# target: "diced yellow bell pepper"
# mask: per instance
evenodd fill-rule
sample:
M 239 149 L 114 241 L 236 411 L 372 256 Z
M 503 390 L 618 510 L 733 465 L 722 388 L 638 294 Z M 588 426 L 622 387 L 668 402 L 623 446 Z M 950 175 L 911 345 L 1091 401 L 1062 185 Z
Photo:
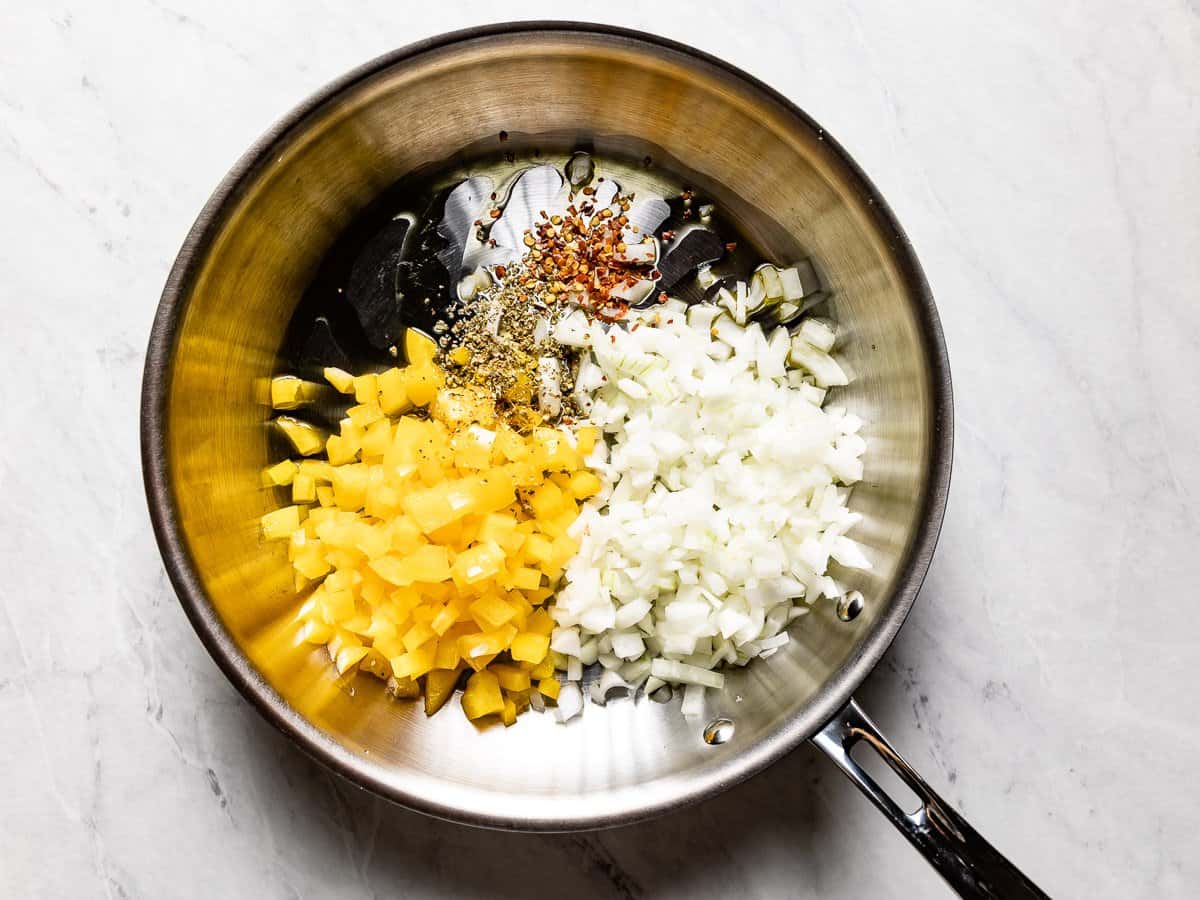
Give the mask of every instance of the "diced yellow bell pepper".
M 552 542 L 542 535 L 534 534 L 528 537 L 522 547 L 522 551 L 527 559 L 536 563 L 548 562 L 554 558 L 554 548 Z
M 537 488 L 529 497 L 528 503 L 534 514 L 538 520 L 551 519 L 561 511 L 563 498 L 561 489 L 552 482 L 547 481 Z
M 414 678 L 424 675 L 433 669 L 437 654 L 437 640 L 430 640 L 419 647 L 391 660 L 393 670 L 398 677 L 403 676 Z
M 391 445 L 392 435 L 392 427 L 390 421 L 386 418 L 379 418 L 368 425 L 364 434 L 362 444 L 362 451 L 365 456 L 376 458 L 380 461 Z
M 435 668 L 426 675 L 425 684 L 425 712 L 427 716 L 432 715 L 444 706 L 453 693 L 460 675 L 460 668 L 443 669 Z
M 556 695 L 555 666 L 566 662 L 548 649 L 554 619 L 541 607 L 578 545 L 565 534 L 579 514 L 578 502 L 596 495 L 603 483 L 580 463 L 600 439 L 596 429 L 582 428 L 573 435 L 540 425 L 541 417 L 531 409 L 525 421 L 506 410 L 509 424 L 498 423 L 494 398 L 483 386 L 446 388 L 434 341 L 412 330 L 405 337 L 409 366 L 355 377 L 336 369 L 326 370 L 327 381 L 357 399 L 326 446 L 327 459 L 281 464 L 263 473 L 264 485 L 291 484 L 295 500 L 322 504 L 310 510 L 293 506 L 264 516 L 264 531 L 291 538 L 289 554 L 298 588 L 321 579 L 301 612 L 301 640 L 324 641 L 338 670 L 393 676 L 389 682 L 398 696 L 426 695 L 426 712 L 436 711 L 453 691 L 458 670 L 468 665 L 477 673 L 463 706 L 473 718 L 499 713 L 508 725 L 529 705 L 533 684 L 546 696 Z M 320 451 L 324 434 L 310 424 L 282 415 L 275 424 L 305 456 Z M 278 382 L 274 399 L 291 404 L 317 387 L 300 389 L 286 378 Z M 429 414 L 405 414 L 414 406 L 429 406 Z M 497 661 L 507 651 L 512 662 Z
M 502 570 L 504 559 L 504 553 L 496 544 L 484 543 L 472 547 L 458 554 L 453 567 L 453 575 L 456 581 L 465 584 L 472 584 L 488 578 L 492 578 Z
M 359 672 L 365 672 L 385 681 L 391 677 L 392 673 L 390 664 L 385 656 L 375 647 L 367 648 L 367 653 L 359 664 Z
M 523 590 L 532 590 L 540 587 L 541 583 L 542 573 L 536 569 L 524 567 L 518 567 L 511 572 L 511 581 L 512 587 Z
M 370 403 L 375 405 L 378 401 L 378 383 L 377 376 L 372 372 L 354 377 L 354 394 L 356 401 L 360 404 Z
M 398 516 L 390 521 L 389 526 L 392 550 L 400 554 L 409 554 L 421 544 L 421 531 L 411 519 L 403 516 Z
M 496 421 L 495 403 L 493 397 L 482 387 L 470 385 L 449 388 L 441 387 L 433 399 L 430 413 L 439 421 L 454 428 L 461 428 L 475 423 L 490 428 Z
M 515 612 L 512 606 L 502 599 L 493 595 L 484 595 L 470 604 L 469 610 L 473 618 L 483 631 L 493 631 L 506 625 L 513 617 Z
M 325 558 L 320 542 L 315 542 L 306 546 L 303 551 L 297 553 L 293 563 L 295 570 L 308 579 L 315 580 L 329 573 L 331 566 Z
M 496 437 L 496 433 L 479 425 L 472 425 L 456 434 L 452 441 L 454 452 L 454 465 L 460 470 L 479 470 L 488 468 L 491 464 L 492 448 Z
M 463 709 L 469 719 L 475 720 L 485 716 L 503 712 L 504 702 L 497 678 L 491 672 L 476 672 L 468 681 L 462 700 Z
M 289 441 L 297 452 L 304 456 L 312 456 L 324 449 L 325 443 L 325 432 L 313 425 L 290 416 L 279 416 L 274 421 L 275 426 Z
M 434 661 L 434 669 L 456 669 L 462 667 L 462 659 L 458 645 L 459 634 L 452 628 L 444 637 L 438 640 L 438 649 Z
M 481 475 L 477 481 L 479 488 L 475 509 L 471 511 L 478 513 L 490 513 L 502 510 L 514 502 L 516 498 L 514 481 L 509 473 L 505 469 L 494 468 Z
M 416 650 L 429 641 L 435 639 L 437 636 L 433 629 L 427 624 L 423 623 L 417 623 L 405 633 L 402 639 L 403 644 L 406 650 L 411 652 Z
M 514 431 L 506 426 L 501 426 L 497 431 L 495 447 L 509 462 L 525 462 L 531 455 L 530 447 L 522 437 Z
M 290 460 L 284 460 L 279 463 L 264 470 L 262 482 L 266 487 L 291 485 L 298 468 L 297 464 Z
M 344 647 L 336 654 L 335 665 L 339 674 L 344 674 L 352 667 L 361 661 L 367 654 L 368 648 L 361 646 L 355 647 Z
M 551 614 L 544 608 L 538 608 L 532 612 L 528 619 L 526 627 L 526 631 L 547 636 L 551 635 L 555 626 L 555 623 Z
M 292 482 L 292 495 L 293 503 L 310 503 L 316 501 L 316 481 L 310 476 L 298 473 L 294 478 Z
M 288 375 L 272 378 L 270 387 L 271 403 L 273 408 L 286 410 L 295 409 L 319 398 L 321 390 L 319 386 L 293 376 Z
M 262 537 L 266 540 L 285 540 L 290 539 L 292 532 L 300 527 L 301 517 L 301 507 L 292 505 L 264 514 L 261 518 Z
M 593 426 L 585 426 L 580 428 L 575 432 L 576 446 L 576 451 L 580 457 L 586 457 L 591 454 L 595 446 L 598 436 L 598 429 Z
M 463 659 L 473 665 L 485 656 L 493 656 L 507 649 L 517 632 L 513 626 L 507 625 L 498 630 L 468 635 L 458 638 L 459 651 Z
M 405 355 L 409 365 L 429 364 L 433 362 L 438 352 L 437 344 L 433 338 L 413 328 L 408 328 L 404 335 L 404 345 Z
M 384 415 L 377 403 L 373 401 L 366 403 L 361 403 L 350 408 L 347 412 L 347 416 L 355 426 L 365 432 L 372 424 L 383 419 Z
M 444 380 L 440 372 L 431 364 L 422 363 L 417 365 L 412 365 L 404 370 L 404 387 L 408 400 L 415 406 L 421 407 L 429 405 L 436 398 Z
M 362 508 L 365 503 L 367 489 L 369 481 L 369 470 L 364 464 L 351 464 L 337 467 L 334 471 L 332 481 L 337 506 L 341 509 L 347 511 L 354 511 Z
M 537 686 L 540 693 L 544 696 L 550 699 L 557 700 L 561 689 L 561 685 L 559 681 L 552 677 L 540 679 Z
M 333 635 L 333 627 L 325 623 L 314 620 L 309 620 L 302 625 L 297 637 L 297 641 L 320 645 L 327 644 Z
M 539 664 L 546 658 L 549 648 L 549 636 L 530 632 L 521 632 L 514 638 L 510 648 L 511 654 L 514 660 L 535 664 Z
M 445 635 L 450 628 L 456 623 L 464 605 L 461 600 L 452 600 L 436 613 L 430 624 L 431 629 L 439 636 Z
M 498 663 L 492 665 L 488 670 L 496 676 L 501 687 L 507 691 L 519 691 L 527 689 L 531 686 L 530 674 L 517 666 Z
M 412 405 L 408 397 L 405 387 L 405 377 L 402 369 L 396 368 L 391 368 L 377 376 L 377 385 L 379 393 L 379 404 L 383 412 L 389 416 L 396 416 L 410 409 Z
M 359 449 L 351 445 L 342 435 L 332 435 L 327 438 L 325 447 L 327 457 L 331 465 L 339 467 L 355 461 Z
M 345 394 L 350 394 L 354 392 L 354 377 L 349 373 L 339 368 L 333 367 L 326 367 L 323 372 L 325 379 L 339 392 Z
M 602 484 L 600 480 L 594 473 L 585 470 L 574 473 L 571 477 L 569 484 L 570 491 L 576 499 L 582 500 L 592 497 L 601 490 Z
M 407 677 L 395 676 L 388 680 L 387 687 L 388 694 L 397 699 L 414 699 L 420 696 L 421 687 L 415 678 Z
M 466 510 L 456 508 L 452 501 L 448 484 L 444 483 L 437 486 L 409 491 L 402 500 L 402 505 L 405 511 L 426 534 L 434 532 L 466 514 Z

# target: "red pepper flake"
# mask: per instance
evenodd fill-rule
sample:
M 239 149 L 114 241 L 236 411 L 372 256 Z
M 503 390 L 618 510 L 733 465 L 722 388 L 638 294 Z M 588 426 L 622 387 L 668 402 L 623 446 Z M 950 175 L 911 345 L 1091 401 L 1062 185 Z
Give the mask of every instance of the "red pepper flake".
M 490 247 L 494 248 L 498 245 L 495 239 L 490 239 L 489 238 L 488 243 Z
M 497 193 L 493 191 L 490 195 L 490 199 L 493 201 L 497 200 Z
M 506 266 L 501 265 L 497 265 L 495 270 L 497 275 L 501 278 L 505 278 L 507 274 Z
M 610 341 L 615 344 L 616 340 L 615 334 L 610 334 Z
M 495 208 L 489 211 L 489 216 L 493 219 L 497 219 L 501 214 L 500 210 Z
M 631 333 L 635 331 L 639 328 L 642 323 L 639 321 L 640 322 L 635 322 L 630 329 Z
M 666 241 L 670 241 L 674 240 L 675 236 L 675 230 L 666 230 L 662 232 L 662 239 Z
M 737 247 L 737 242 L 730 242 L 725 245 L 726 251 L 731 253 L 735 251 Z
M 479 227 L 483 224 L 481 220 L 477 219 L 478 220 L 475 220 L 473 224 L 477 227 Z
M 657 300 L 660 304 L 664 304 L 668 301 L 669 297 L 666 292 L 660 292 L 658 296 Z

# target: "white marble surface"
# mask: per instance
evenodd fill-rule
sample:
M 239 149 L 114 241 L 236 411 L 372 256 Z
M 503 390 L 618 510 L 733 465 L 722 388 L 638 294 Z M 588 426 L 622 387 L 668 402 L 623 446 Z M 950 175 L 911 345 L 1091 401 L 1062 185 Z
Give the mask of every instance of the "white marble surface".
M 1200 571 L 1200 456 L 1200 177 L 1200 14 L 1194 2 L 872 2 L 711 4 L 659 0 L 595 11 L 604 20 L 658 31 L 723 55 L 795 98 L 848 147 L 889 198 L 916 245 L 938 298 L 954 367 L 958 418 L 955 481 L 941 546 L 916 612 L 861 697 L 913 763 L 984 832 L 1056 896 L 1194 897 L 1200 704 L 1192 686 L 1200 656 L 1193 577 Z M 539 837 L 478 832 L 427 820 L 375 800 L 323 773 L 265 725 L 229 687 L 192 634 L 163 575 L 145 512 L 137 447 L 137 405 L 143 351 L 158 292 L 185 231 L 219 177 L 269 122 L 326 81 L 376 54 L 429 34 L 494 19 L 544 16 L 544 4 L 441 3 L 30 3 L 0 0 L 0 449 L 0 895 L 7 897 L 522 897 L 530 895 L 592 897 L 939 897 L 946 893 L 924 864 L 833 768 L 806 747 L 750 783 L 683 815 L 600 835 Z

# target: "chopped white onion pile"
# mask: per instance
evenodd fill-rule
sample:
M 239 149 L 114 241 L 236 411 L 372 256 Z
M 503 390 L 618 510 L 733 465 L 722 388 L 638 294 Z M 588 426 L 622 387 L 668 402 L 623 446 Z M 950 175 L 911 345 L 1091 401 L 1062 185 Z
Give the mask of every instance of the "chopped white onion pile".
M 845 373 L 829 354 L 835 339 L 831 327 L 807 320 L 792 338 L 782 326 L 766 334 L 758 324 L 744 325 L 745 284 L 726 294 L 732 309 L 670 302 L 635 314 L 623 325 L 604 325 L 575 312 L 556 323 L 552 333 L 560 343 L 584 349 L 574 391 L 579 405 L 608 436 L 587 460 L 605 486 L 585 507 L 570 532 L 582 542 L 552 609 L 557 624 L 550 647 L 568 657 L 568 679 L 579 681 L 584 666 L 600 661 L 606 673 L 588 692 L 596 703 L 645 683 L 649 693 L 666 684 L 686 684 L 684 711 L 701 711 L 705 687 L 721 688 L 725 677 L 713 669 L 772 654 L 788 640 L 786 626 L 820 597 L 840 597 L 844 589 L 825 573 L 831 559 L 851 569 L 871 566 L 860 545 L 844 535 L 862 516 L 848 510 L 846 487 L 862 478 L 860 419 L 837 408 L 822 409 L 827 386 L 847 383 Z

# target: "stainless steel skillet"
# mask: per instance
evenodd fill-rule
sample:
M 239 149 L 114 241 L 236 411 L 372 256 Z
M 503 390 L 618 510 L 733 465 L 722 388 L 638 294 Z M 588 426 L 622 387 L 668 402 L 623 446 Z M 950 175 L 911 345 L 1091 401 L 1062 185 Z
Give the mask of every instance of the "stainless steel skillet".
M 948 362 L 934 303 L 910 245 L 882 198 L 850 157 L 810 118 L 768 87 L 710 56 L 642 33 L 572 23 L 519 23 L 450 34 L 391 53 L 347 75 L 286 116 L 239 161 L 204 208 L 171 272 L 151 335 L 142 400 L 143 461 L 151 514 L 168 572 L 198 634 L 223 671 L 264 716 L 330 769 L 381 795 L 426 813 L 478 826 L 545 831 L 608 827 L 659 815 L 733 786 L 809 738 L 831 757 L 962 895 L 1043 896 L 908 768 L 851 698 L 883 654 L 917 597 L 941 524 L 950 477 L 952 417 Z M 796 627 L 786 650 L 730 676 L 727 690 L 711 697 L 703 721 L 684 720 L 675 704 L 617 702 L 565 727 L 528 715 L 515 728 L 477 731 L 459 715 L 424 716 L 415 705 L 389 702 L 369 679 L 336 684 L 321 653 L 294 648 L 289 623 L 295 605 L 286 558 L 257 538 L 257 518 L 279 501 L 258 488 L 258 472 L 270 459 L 264 411 L 255 387 L 273 372 L 284 327 L 323 254 L 351 217 L 401 176 L 460 157 L 464 165 L 503 130 L 516 147 L 548 154 L 584 144 L 601 156 L 629 161 L 621 177 L 652 186 L 664 171 L 703 187 L 769 255 L 784 260 L 808 254 L 820 262 L 854 382 L 838 400 L 868 421 L 868 475 L 853 496 L 876 568 L 850 583 L 869 599 L 861 609 L 820 608 Z M 848 754 L 859 741 L 871 745 L 923 800 L 922 809 L 907 816 Z

